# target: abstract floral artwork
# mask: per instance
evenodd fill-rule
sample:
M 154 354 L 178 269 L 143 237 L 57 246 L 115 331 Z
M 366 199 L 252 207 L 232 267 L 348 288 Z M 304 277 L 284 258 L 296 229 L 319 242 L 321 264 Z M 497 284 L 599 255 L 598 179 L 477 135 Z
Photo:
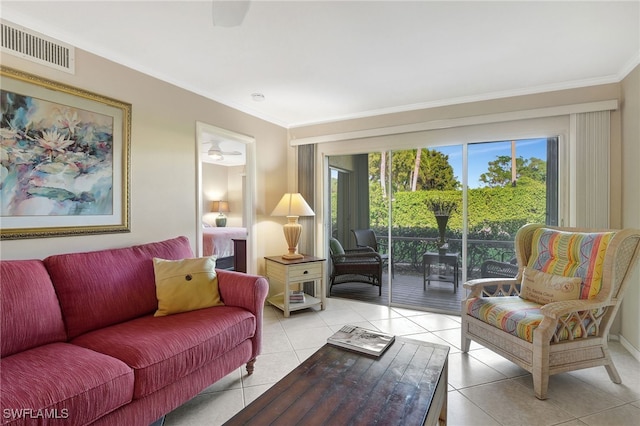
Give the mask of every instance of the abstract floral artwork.
M 0 139 L 0 206 L 3 239 L 109 232 L 127 232 L 128 225 L 128 144 L 130 105 L 35 77 L 3 68 L 2 73 Z

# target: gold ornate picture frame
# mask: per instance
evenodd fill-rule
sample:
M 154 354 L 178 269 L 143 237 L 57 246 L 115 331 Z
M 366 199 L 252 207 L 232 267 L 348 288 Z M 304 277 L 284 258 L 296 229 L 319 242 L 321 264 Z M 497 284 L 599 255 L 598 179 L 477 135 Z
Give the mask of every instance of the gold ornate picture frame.
M 129 189 L 131 105 L 123 102 L 5 67 L 0 67 L 1 114 L 0 121 L 0 220 L 1 240 L 126 232 L 130 231 Z

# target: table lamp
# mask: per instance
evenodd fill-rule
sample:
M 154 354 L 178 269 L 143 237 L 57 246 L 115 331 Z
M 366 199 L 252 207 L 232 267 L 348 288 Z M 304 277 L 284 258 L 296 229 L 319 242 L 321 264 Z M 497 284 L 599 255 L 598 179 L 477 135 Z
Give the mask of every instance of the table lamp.
M 229 212 L 229 203 L 226 201 L 213 201 L 211 211 L 219 212 L 219 216 L 215 220 L 217 227 L 226 227 L 227 217 L 222 213 Z
M 298 216 L 314 216 L 315 214 L 300 193 L 286 193 L 282 198 L 273 211 L 271 216 L 286 216 L 289 222 L 282 226 L 288 246 L 288 253 L 283 255 L 282 258 L 288 260 L 302 259 L 304 255 L 297 253 L 297 248 L 302 229 L 302 225 L 298 223 Z

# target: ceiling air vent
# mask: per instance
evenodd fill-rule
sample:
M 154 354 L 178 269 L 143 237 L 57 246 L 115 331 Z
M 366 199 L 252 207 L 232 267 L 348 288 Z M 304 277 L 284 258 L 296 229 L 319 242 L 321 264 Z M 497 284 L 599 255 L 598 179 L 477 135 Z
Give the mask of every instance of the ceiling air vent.
M 2 20 L 0 23 L 0 34 L 1 36 L 0 47 L 2 51 L 12 54 L 31 61 L 73 74 L 75 71 L 75 54 L 74 47 L 25 28 Z

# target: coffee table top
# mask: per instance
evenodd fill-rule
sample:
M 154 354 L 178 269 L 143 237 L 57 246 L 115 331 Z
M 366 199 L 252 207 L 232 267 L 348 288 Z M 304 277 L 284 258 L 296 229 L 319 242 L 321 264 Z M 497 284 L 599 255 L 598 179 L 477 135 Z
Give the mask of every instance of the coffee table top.
M 352 424 L 356 425 L 385 424 L 423 424 L 432 401 L 438 384 L 442 380 L 446 381 L 446 365 L 450 347 L 398 337 L 382 356 L 374 357 L 326 344 L 295 369 L 226 423 L 230 425 L 245 424 L 257 425 L 280 424 L 287 425 Z

